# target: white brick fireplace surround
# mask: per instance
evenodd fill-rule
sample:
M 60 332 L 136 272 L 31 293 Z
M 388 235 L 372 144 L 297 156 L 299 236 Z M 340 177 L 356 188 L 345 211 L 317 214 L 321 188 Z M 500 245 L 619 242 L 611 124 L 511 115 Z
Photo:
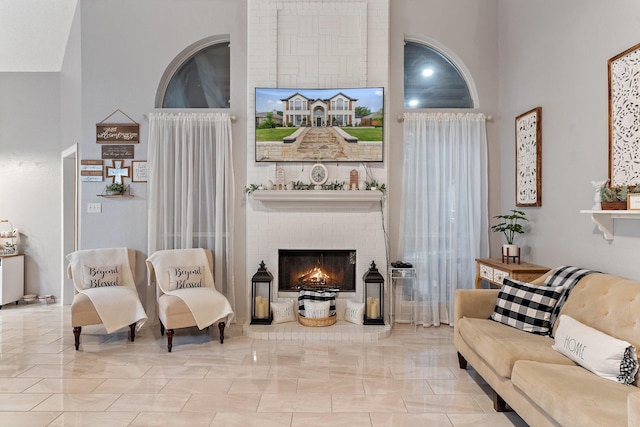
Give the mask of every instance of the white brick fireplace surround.
M 319 88 L 388 87 L 389 0 L 336 1 L 264 0 L 248 0 L 249 31 L 248 36 L 248 86 L 247 117 L 252 117 L 255 111 L 254 87 Z M 301 203 L 293 208 L 267 207 L 260 201 L 247 197 L 246 281 L 248 308 L 251 295 L 251 279 L 262 259 L 274 276 L 274 289 L 277 289 L 278 249 L 356 249 L 356 293 L 339 294 L 337 304 L 338 324 L 323 328 L 306 328 L 302 333 L 289 331 L 289 339 L 295 335 L 298 339 L 310 329 L 332 331 L 334 338 L 343 313 L 344 301 L 348 298 L 363 302 L 362 277 L 373 260 L 386 278 L 387 256 L 385 230 L 386 206 L 382 212 L 378 201 L 366 208 L 337 203 L 329 207 Z M 285 169 L 285 182 L 298 181 L 309 182 L 310 163 L 255 163 L 255 135 L 253 125 L 247 128 L 247 184 L 267 184 L 269 180 L 275 182 L 276 166 Z M 365 167 L 358 163 L 324 163 L 329 172 L 329 181 L 349 181 L 349 172 L 355 167 L 363 177 Z M 367 171 L 382 184 L 388 181 L 386 162 L 368 164 Z M 384 136 L 385 143 L 383 157 L 388 158 L 388 126 Z M 273 300 L 291 297 L 291 293 L 279 295 L 274 291 Z M 388 117 L 388 95 L 385 100 L 385 113 Z M 340 335 L 346 337 L 352 331 L 343 330 Z M 248 311 L 243 318 L 251 319 Z

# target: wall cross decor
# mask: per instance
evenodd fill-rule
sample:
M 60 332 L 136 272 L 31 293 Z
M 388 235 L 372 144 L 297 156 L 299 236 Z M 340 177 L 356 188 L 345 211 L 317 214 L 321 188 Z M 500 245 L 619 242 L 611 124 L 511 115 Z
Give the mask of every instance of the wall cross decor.
M 113 166 L 105 166 L 106 174 L 108 178 L 112 178 L 114 183 L 123 184 L 123 177 L 130 177 L 130 167 L 123 167 L 123 160 L 113 160 Z

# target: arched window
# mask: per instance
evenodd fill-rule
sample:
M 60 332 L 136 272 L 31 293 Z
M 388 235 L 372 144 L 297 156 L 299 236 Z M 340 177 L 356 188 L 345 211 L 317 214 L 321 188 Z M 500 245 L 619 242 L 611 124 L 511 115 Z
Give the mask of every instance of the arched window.
M 470 90 L 473 85 L 467 83 L 470 78 L 467 73 L 463 73 L 454 61 L 440 50 L 427 44 L 416 41 L 405 40 L 404 53 L 404 107 L 408 109 L 443 108 L 477 108 L 476 102 L 477 96 L 473 96 L 475 91 Z
M 229 35 L 210 37 L 199 41 L 186 48 L 174 59 L 166 70 L 162 78 L 157 92 L 155 104 L 156 108 L 230 108 L 230 60 Z

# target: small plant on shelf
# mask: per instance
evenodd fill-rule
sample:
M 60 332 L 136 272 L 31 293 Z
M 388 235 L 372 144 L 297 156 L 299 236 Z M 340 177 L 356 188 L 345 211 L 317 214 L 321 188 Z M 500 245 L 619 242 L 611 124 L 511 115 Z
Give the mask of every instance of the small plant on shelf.
M 127 190 L 129 186 L 125 186 L 121 183 L 113 183 L 111 184 L 106 186 L 105 191 L 107 194 L 112 195 L 120 195 L 124 194 Z
M 372 179 L 369 181 L 365 181 L 365 184 L 366 190 L 379 190 L 383 193 L 387 192 L 386 191 L 386 186 L 384 183 L 380 184 L 376 179 Z
M 628 194 L 635 194 L 640 193 L 640 185 L 636 185 L 633 189 L 626 185 L 621 185 L 623 186 L 604 187 L 600 190 L 601 206 L 603 210 L 625 210 L 627 207 L 626 203 Z
M 255 184 L 250 184 L 249 186 L 245 187 L 244 193 L 245 192 L 246 194 L 250 194 L 259 189 L 260 189 L 261 185 Z

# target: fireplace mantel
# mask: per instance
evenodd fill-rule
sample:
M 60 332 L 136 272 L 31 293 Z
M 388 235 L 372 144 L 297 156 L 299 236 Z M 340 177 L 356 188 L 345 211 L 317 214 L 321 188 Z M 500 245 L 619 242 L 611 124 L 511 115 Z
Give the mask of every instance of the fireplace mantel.
M 252 193 L 252 197 L 256 200 L 261 202 L 265 207 L 276 209 L 353 209 L 368 210 L 381 201 L 384 195 L 380 190 L 358 190 L 354 191 L 348 190 L 257 190 Z

